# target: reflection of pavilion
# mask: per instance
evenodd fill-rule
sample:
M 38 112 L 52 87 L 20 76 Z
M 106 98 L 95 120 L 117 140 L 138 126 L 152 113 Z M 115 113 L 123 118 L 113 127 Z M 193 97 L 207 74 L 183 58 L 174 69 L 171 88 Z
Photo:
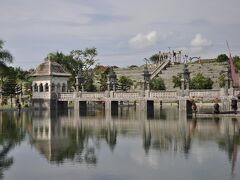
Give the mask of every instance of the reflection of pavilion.
M 35 111 L 34 114 L 32 124 L 31 132 L 30 132 L 33 144 L 41 153 L 45 155 L 47 159 L 51 161 L 55 159 L 54 154 L 59 150 L 64 150 L 69 144 L 67 129 L 63 128 L 59 128 L 60 126 L 52 114 L 48 111 Z

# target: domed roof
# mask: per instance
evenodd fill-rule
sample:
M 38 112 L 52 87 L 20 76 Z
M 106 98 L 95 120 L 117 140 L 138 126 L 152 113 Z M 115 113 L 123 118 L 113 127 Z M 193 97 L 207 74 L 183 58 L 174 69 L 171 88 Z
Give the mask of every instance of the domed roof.
M 35 71 L 30 75 L 34 77 L 37 76 L 61 76 L 68 77 L 72 75 L 70 74 L 65 72 L 62 66 L 59 64 L 55 62 L 53 62 L 49 60 L 46 61 L 38 66 L 35 70 Z

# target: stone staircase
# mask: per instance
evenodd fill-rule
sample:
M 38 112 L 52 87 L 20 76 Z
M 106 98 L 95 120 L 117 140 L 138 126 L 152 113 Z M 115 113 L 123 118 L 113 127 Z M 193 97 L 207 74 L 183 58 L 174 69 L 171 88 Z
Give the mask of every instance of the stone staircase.
M 188 65 L 189 70 L 191 74 L 190 73 L 190 77 L 192 77 L 196 74 L 198 73 L 202 73 L 205 77 L 209 77 L 213 80 L 214 84 L 213 85 L 213 89 L 219 89 L 219 84 L 218 80 L 219 74 L 221 71 L 225 71 L 227 67 L 227 64 L 223 63 L 212 62 L 210 63 L 201 63 L 203 64 L 196 63 L 192 63 Z M 157 76 L 157 77 L 161 77 L 164 81 L 165 83 L 166 89 L 171 90 L 175 89 L 173 87 L 174 85 L 172 81 L 172 76 L 176 76 L 180 73 L 182 73 L 184 65 L 182 64 L 178 64 L 174 65 L 169 65 L 162 69 L 161 70 Z M 143 81 L 143 75 L 142 77 L 144 66 L 143 66 L 132 69 L 124 68 L 115 69 L 117 76 L 127 76 L 137 82 L 142 81 Z M 156 66 L 149 66 L 149 72 L 152 74 L 156 68 Z
M 170 63 L 170 61 L 167 61 L 163 62 L 157 66 L 157 68 L 151 72 L 150 80 L 151 79 L 153 79 L 155 77 L 165 69 L 163 68 L 166 68 Z

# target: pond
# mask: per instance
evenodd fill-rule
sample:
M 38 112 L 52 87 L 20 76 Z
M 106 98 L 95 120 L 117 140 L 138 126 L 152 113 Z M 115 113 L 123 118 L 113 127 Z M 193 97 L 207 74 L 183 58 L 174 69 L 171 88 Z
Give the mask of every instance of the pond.
M 84 116 L 80 115 L 72 110 L 68 110 L 61 112 L 51 111 L 36 111 L 22 112 L 20 115 L 15 112 L 0 112 L 0 179 L 13 180 L 41 180 L 39 179 L 58 180 L 66 179 L 73 180 L 77 179 L 92 180 L 124 180 L 128 179 L 135 180 L 153 180 L 157 179 L 170 180 L 202 180 L 202 179 L 213 180 L 240 179 L 240 160 L 239 156 L 240 146 L 240 119 L 236 118 L 188 118 L 180 115 L 176 106 L 167 105 L 160 108 L 155 109 L 154 115 L 148 117 L 146 113 L 133 107 L 125 107 L 119 108 L 117 115 L 112 116 L 101 110 L 94 107 L 88 108 L 88 112 Z

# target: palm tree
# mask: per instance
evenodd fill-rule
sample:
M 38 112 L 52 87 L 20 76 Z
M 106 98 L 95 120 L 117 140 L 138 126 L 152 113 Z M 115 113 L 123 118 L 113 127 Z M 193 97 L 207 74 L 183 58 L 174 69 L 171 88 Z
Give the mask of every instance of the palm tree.
M 5 63 L 12 63 L 13 59 L 13 57 L 9 51 L 3 48 L 4 43 L 5 42 L 0 39 L 0 67 L 3 65 L 1 64 L 5 65 Z
M 8 74 L 8 65 L 7 67 L 6 63 L 12 63 L 13 59 L 13 57 L 9 51 L 3 48 L 4 42 L 4 41 L 0 39 L 0 91 L 2 91 L 3 78 Z M 2 96 L 0 92 L 0 104 L 2 101 Z

